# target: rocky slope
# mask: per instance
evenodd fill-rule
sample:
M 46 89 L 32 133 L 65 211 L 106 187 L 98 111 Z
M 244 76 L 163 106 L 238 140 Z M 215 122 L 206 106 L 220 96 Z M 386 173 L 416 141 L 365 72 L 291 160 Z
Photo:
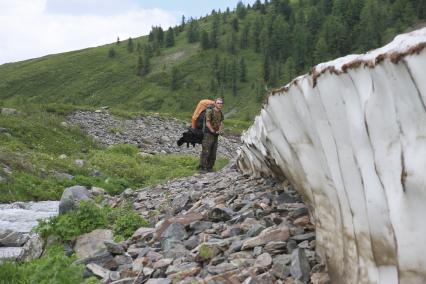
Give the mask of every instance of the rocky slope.
M 149 154 L 158 154 L 175 153 L 199 155 L 201 148 L 200 144 L 195 147 L 183 145 L 181 147 L 177 146 L 176 141 L 180 138 L 182 133 L 187 130 L 189 126 L 175 119 L 168 119 L 157 116 L 144 116 L 133 119 L 120 119 L 112 115 L 108 114 L 107 110 L 100 110 L 97 112 L 81 111 L 75 112 L 68 117 L 68 123 L 79 126 L 86 131 L 99 142 L 105 145 L 122 144 L 126 143 L 137 145 L 142 153 Z M 238 146 L 241 142 L 231 137 L 226 137 L 220 136 L 220 140 L 218 148 L 218 154 L 230 158 L 235 157 Z
M 115 207 L 130 202 L 137 211 L 150 222 L 151 227 L 139 229 L 132 238 L 121 243 L 113 243 L 111 231 L 100 230 L 81 236 L 76 242 L 74 249 L 80 258 L 76 263 L 85 263 L 88 275 L 96 275 L 106 283 L 300 283 L 327 283 L 328 277 L 325 266 L 320 264 L 315 254 L 315 233 L 306 207 L 291 185 L 271 179 L 253 178 L 241 174 L 235 168 L 235 162 L 231 162 L 229 166 L 218 172 L 177 179 L 160 185 L 135 191 L 127 190 L 121 195 L 115 197 L 105 196 L 105 202 Z M 105 144 L 130 143 L 138 145 L 142 152 L 154 154 L 159 153 L 182 153 L 199 154 L 200 148 L 178 148 L 174 143 L 186 128 L 181 122 L 155 117 L 143 117 L 133 120 L 119 120 L 106 113 L 78 112 L 69 117 L 69 122 L 80 125 L 97 140 Z M 223 137 L 219 144 L 219 154 L 234 158 L 239 142 Z M 82 244 L 88 243 L 102 244 L 93 250 Z
M 84 257 L 76 262 L 86 264 L 89 275 L 93 273 L 108 283 L 263 283 L 327 283 L 328 277 L 324 265 L 319 264 L 315 251 L 315 232 L 306 207 L 291 185 L 283 184 L 272 179 L 252 178 L 241 174 L 230 166 L 218 172 L 183 178 L 149 188 L 145 188 L 135 191 L 128 191 L 117 197 L 109 197 L 105 200 L 114 207 L 131 201 L 134 208 L 153 225 L 149 228 L 141 228 L 128 240 L 118 244 L 112 241 L 112 233 L 101 230 L 79 237 L 74 248 L 77 254 Z M 105 245 L 92 250 L 87 243 L 98 243 L 102 239 Z

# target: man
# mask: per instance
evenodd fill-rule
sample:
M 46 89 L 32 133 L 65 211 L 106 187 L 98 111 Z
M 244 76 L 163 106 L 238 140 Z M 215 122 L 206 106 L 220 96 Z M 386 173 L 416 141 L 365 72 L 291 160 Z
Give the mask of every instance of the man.
M 214 108 L 210 109 L 207 109 L 205 116 L 205 120 L 204 135 L 202 143 L 202 151 L 200 157 L 200 172 L 211 172 L 215 163 L 218 143 L 218 137 L 221 132 L 224 118 L 221 110 L 223 106 L 223 99 L 217 98 L 214 103 Z

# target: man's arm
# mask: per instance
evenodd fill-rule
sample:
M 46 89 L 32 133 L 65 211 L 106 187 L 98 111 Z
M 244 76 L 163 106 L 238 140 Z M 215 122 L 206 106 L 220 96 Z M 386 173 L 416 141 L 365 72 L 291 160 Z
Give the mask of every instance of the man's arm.
M 210 131 L 210 132 L 214 134 L 217 132 L 215 131 L 214 131 L 210 123 L 210 121 L 206 121 L 206 125 Z

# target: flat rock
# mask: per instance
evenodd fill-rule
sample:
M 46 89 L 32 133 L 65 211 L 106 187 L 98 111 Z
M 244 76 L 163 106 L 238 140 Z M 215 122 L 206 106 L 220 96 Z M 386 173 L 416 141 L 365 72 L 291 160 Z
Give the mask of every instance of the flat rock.
M 89 233 L 85 234 L 78 237 L 75 244 L 74 249 L 78 258 L 85 258 L 92 257 L 102 252 L 108 251 L 104 243 L 106 241 L 113 241 L 113 234 L 111 230 L 101 229 L 97 229 Z
M 267 243 L 275 241 L 286 241 L 289 237 L 289 230 L 287 226 L 282 225 L 278 227 L 271 227 L 267 228 L 261 232 L 258 236 L 251 238 L 248 239 L 243 242 L 242 249 L 243 250 L 266 244 Z

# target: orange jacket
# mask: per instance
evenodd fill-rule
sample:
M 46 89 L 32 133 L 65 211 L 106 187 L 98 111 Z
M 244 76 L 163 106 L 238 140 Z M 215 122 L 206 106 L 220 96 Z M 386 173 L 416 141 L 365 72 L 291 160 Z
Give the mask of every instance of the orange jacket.
M 208 106 L 212 104 L 214 104 L 215 101 L 207 99 L 203 99 L 205 100 L 202 100 L 198 103 L 196 108 L 193 114 L 192 119 L 192 128 L 195 129 L 196 127 L 196 125 L 197 119 L 202 111 Z

